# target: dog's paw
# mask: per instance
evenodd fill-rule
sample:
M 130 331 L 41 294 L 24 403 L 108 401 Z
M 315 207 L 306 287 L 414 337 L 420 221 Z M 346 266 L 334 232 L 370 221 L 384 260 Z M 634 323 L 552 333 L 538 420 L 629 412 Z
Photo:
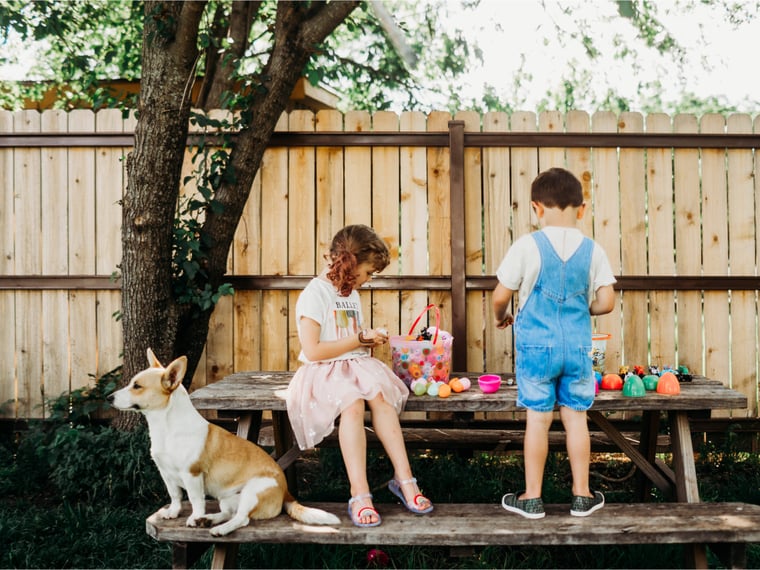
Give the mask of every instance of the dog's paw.
M 209 528 L 213 522 L 204 516 L 196 516 L 190 515 L 186 521 L 186 526 L 191 527 Z
M 175 519 L 179 516 L 180 508 L 167 507 L 163 507 L 156 512 L 155 516 L 161 519 Z

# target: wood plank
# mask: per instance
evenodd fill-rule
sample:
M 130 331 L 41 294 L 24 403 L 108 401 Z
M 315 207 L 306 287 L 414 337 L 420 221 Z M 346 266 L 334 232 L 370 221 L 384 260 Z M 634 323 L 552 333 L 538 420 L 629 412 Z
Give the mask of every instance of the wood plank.
M 95 155 L 96 199 L 95 207 L 96 225 L 96 274 L 101 275 L 111 275 L 118 271 L 118 266 L 121 261 L 121 201 L 126 188 L 126 174 L 124 161 L 127 151 L 123 146 L 114 148 L 98 148 Z M 120 365 L 123 348 L 123 339 L 121 323 L 113 316 L 121 310 L 121 291 L 97 291 L 96 298 L 97 364 L 95 372 L 98 377 Z M 96 132 L 123 132 L 124 126 L 121 111 L 117 109 L 108 109 L 97 112 L 96 119 Z
M 619 165 L 620 209 L 618 213 L 620 222 L 621 242 L 622 274 L 627 275 L 637 274 L 647 270 L 647 199 L 645 153 L 643 149 L 621 148 L 619 152 Z M 649 339 L 647 311 L 641 309 L 647 306 L 647 291 L 626 291 L 620 295 L 622 303 L 623 323 L 622 338 L 624 342 L 623 364 L 649 363 Z M 623 112 L 618 119 L 619 133 L 643 133 L 643 116 L 639 113 Z
M 11 290 L 2 290 L 0 294 L 0 314 L 4 315 L 6 326 L 0 327 L 0 417 L 18 419 L 17 380 L 15 362 L 15 334 L 16 326 L 15 301 L 16 293 Z M 15 231 L 14 210 L 15 192 L 7 191 L 0 192 L 0 275 L 10 275 L 14 274 L 15 258 Z M 0 184 L 5 189 L 14 188 L 14 148 L 0 148 Z M 0 110 L 0 132 L 13 132 L 14 115 L 11 111 Z
M 344 147 L 316 147 L 316 229 L 315 272 L 319 272 L 324 264 L 324 255 L 328 251 L 333 237 L 344 225 L 344 204 L 346 191 L 343 174 L 344 162 Z M 316 116 L 316 132 L 330 131 L 337 132 L 343 130 L 343 116 L 340 112 L 333 110 L 324 110 L 318 112 Z
M 482 156 L 480 148 L 464 148 L 464 207 L 465 271 L 467 275 L 484 275 L 483 226 L 484 213 L 483 208 Z M 490 307 L 486 306 L 486 292 L 467 292 L 466 297 L 466 331 L 467 337 L 466 360 L 462 367 L 468 370 L 480 371 L 484 369 L 485 356 L 484 331 L 490 324 L 489 313 Z M 465 123 L 465 132 L 481 132 L 481 118 L 479 112 L 463 111 L 455 114 L 455 119 Z
M 12 187 L 14 191 L 14 273 L 31 275 L 39 274 L 42 268 L 41 247 L 40 241 L 42 234 L 40 210 L 42 206 L 40 173 L 41 169 L 41 152 L 39 148 L 23 148 L 14 150 L 14 178 Z M 15 293 L 15 330 L 16 396 L 19 416 L 26 418 L 40 417 L 44 412 L 42 405 L 45 395 L 44 386 L 41 382 L 42 374 L 42 344 L 39 332 L 42 325 L 42 299 L 40 291 L 23 291 Z M 40 132 L 40 115 L 35 111 L 19 111 L 14 114 L 14 133 Z
M 428 274 L 427 253 L 429 248 L 428 239 L 428 186 L 427 153 L 424 147 L 401 146 L 399 150 L 400 186 L 399 214 L 400 218 L 399 245 L 398 258 L 394 274 L 403 274 L 424 275 Z M 400 291 L 395 319 L 387 311 L 384 316 L 389 322 L 388 330 L 393 334 L 403 335 L 407 333 L 419 313 L 428 303 L 428 293 L 424 291 Z M 401 114 L 399 124 L 400 130 L 404 132 L 424 132 L 427 128 L 427 118 L 422 112 L 406 112 Z M 375 355 L 392 367 L 391 351 L 389 346 L 375 351 Z M 426 417 L 417 413 L 417 417 Z
M 236 290 L 233 299 L 233 337 L 234 347 L 232 367 L 235 371 L 261 368 L 261 305 L 262 293 L 257 291 Z M 254 275 L 261 274 L 262 252 L 262 222 L 265 217 L 262 208 L 262 177 L 260 169 L 255 177 L 238 226 L 233 244 L 233 263 L 234 273 L 238 275 Z
M 755 270 L 755 249 L 758 238 L 755 219 L 755 182 L 752 175 L 753 163 L 753 150 L 733 149 L 727 151 L 728 217 L 730 221 L 728 228 L 730 264 L 730 274 L 753 274 Z M 757 415 L 757 389 L 758 385 L 757 354 L 756 291 L 731 291 L 730 296 L 730 341 L 729 346 L 731 371 L 730 386 L 746 395 L 750 404 L 745 413 L 752 417 Z M 752 133 L 751 116 L 744 114 L 733 114 L 727 118 L 727 130 L 731 133 Z
M 516 238 L 513 232 L 513 206 L 510 188 L 510 150 L 506 148 L 486 148 L 482 150 L 483 158 L 483 178 L 484 244 L 484 270 L 486 274 L 495 275 L 499 265 Z M 514 370 L 513 331 L 511 327 L 503 330 L 496 329 L 493 325 L 492 292 L 486 292 L 484 303 L 484 343 L 486 348 L 484 370 Z M 492 112 L 484 114 L 483 123 L 483 132 L 499 132 L 508 131 L 509 119 L 506 113 Z M 515 299 L 512 311 L 516 313 L 517 303 Z
M 40 214 L 42 223 L 41 247 L 42 251 L 42 275 L 67 275 L 69 271 L 69 241 L 67 175 L 67 148 L 41 148 L 41 194 L 43 203 Z M 70 358 L 61 356 L 69 354 L 69 292 L 61 290 L 42 291 L 42 312 L 45 321 L 40 331 L 42 339 L 42 375 L 40 380 L 48 397 L 54 397 L 69 392 L 71 379 Z M 68 114 L 62 110 L 47 110 L 41 114 L 41 128 L 43 132 L 56 133 L 64 136 L 68 129 Z
M 701 248 L 697 248 L 694 244 L 701 243 L 701 202 L 699 173 L 700 169 L 699 152 L 695 149 L 674 149 L 675 242 L 676 274 L 685 275 L 696 275 L 701 273 Z M 679 363 L 688 366 L 691 371 L 704 374 L 702 330 L 702 291 L 678 291 L 677 296 L 677 343 Z M 699 132 L 695 115 L 678 114 L 674 119 L 674 132 L 684 134 L 690 134 Z
M 620 239 L 620 191 L 618 185 L 618 166 L 617 149 L 594 149 L 593 158 L 593 188 L 594 238 L 606 252 L 614 274 L 619 275 L 623 273 Z M 609 371 L 615 372 L 623 362 L 623 341 L 620 328 L 621 316 L 621 301 L 619 297 L 615 309 L 609 314 L 596 317 L 596 331 L 612 334 L 606 345 L 606 366 Z M 618 132 L 617 117 L 611 112 L 597 112 L 592 117 L 592 129 L 595 133 Z
M 273 410 L 280 411 L 285 409 L 285 392 L 292 377 L 293 371 L 251 371 L 237 373 L 193 393 L 191 397 L 197 409 L 238 410 Z M 621 391 L 600 390 L 592 409 L 597 411 L 678 410 L 731 409 L 745 407 L 747 400 L 743 394 L 725 387 L 718 381 L 695 377 L 693 381 L 681 383 L 681 392 L 677 397 L 648 392 L 644 398 L 632 398 L 623 396 Z M 518 411 L 516 404 L 517 390 L 515 384 L 507 385 L 505 381 L 497 392 L 485 395 L 475 387 L 447 398 L 409 395 L 406 411 L 477 412 L 506 411 L 511 412 Z M 470 374 L 455 371 L 454 375 L 465 376 Z M 511 375 L 503 374 L 506 381 Z
M 401 238 L 399 220 L 403 213 L 399 175 L 401 164 L 401 148 L 394 146 L 372 148 L 372 173 L 371 212 L 371 225 L 376 232 L 387 244 L 390 254 L 390 264 L 383 270 L 383 275 L 398 275 L 401 269 Z M 373 291 L 366 286 L 360 293 L 364 322 L 363 327 L 382 327 L 387 329 L 394 335 L 401 325 L 399 312 L 402 293 L 395 291 Z M 398 132 L 400 127 L 399 117 L 395 113 L 382 111 L 373 115 L 373 131 Z M 373 350 L 375 356 L 390 365 L 391 359 L 389 345 Z M 418 224 L 424 210 L 416 212 Z M 420 127 L 420 118 L 416 117 L 416 124 Z
M 95 169 L 95 148 L 84 147 L 68 149 L 68 174 L 67 178 L 69 209 L 68 213 L 69 233 L 69 271 L 73 274 L 89 275 L 96 272 L 96 245 L 95 216 L 96 192 Z M 93 291 L 77 291 L 69 293 L 69 347 L 71 358 L 71 371 L 70 390 L 87 386 L 90 381 L 90 375 L 97 371 L 97 358 L 96 313 L 97 293 Z M 95 116 L 90 110 L 74 110 L 69 113 L 69 132 L 92 132 L 95 128 Z
M 671 149 L 661 148 L 646 149 L 647 163 L 646 167 L 647 173 L 648 265 L 648 275 L 675 275 L 674 231 L 673 156 Z M 649 363 L 661 366 L 669 363 L 678 364 L 676 360 L 676 343 L 675 294 L 670 291 L 650 291 L 649 296 L 650 342 Z M 646 121 L 646 132 L 669 133 L 672 129 L 669 116 L 664 114 L 649 114 Z
M 729 223 L 725 166 L 726 162 L 726 151 L 722 149 L 701 149 L 702 197 L 702 259 L 703 275 L 729 275 L 728 227 Z M 729 376 L 730 383 L 729 334 L 729 296 L 727 291 L 705 291 L 703 295 L 704 322 L 710 324 L 704 328 L 705 358 L 704 374 L 712 377 Z M 725 132 L 725 119 L 721 114 L 706 114 L 700 120 L 702 133 Z
M 504 512 L 500 504 L 461 504 L 437 503 L 434 512 L 425 518 L 422 525 L 399 504 L 377 504 L 384 523 L 370 532 L 351 524 L 343 503 L 310 503 L 306 506 L 320 508 L 334 513 L 341 518 L 341 525 L 316 527 L 297 523 L 285 515 L 244 527 L 225 537 L 212 537 L 207 529 L 186 527 L 184 522 L 189 513 L 189 505 L 185 504 L 179 518 L 171 520 L 159 520 L 153 515 L 146 520 L 146 532 L 157 541 L 234 543 L 253 542 L 257 543 L 403 545 L 429 544 L 442 546 L 529 545 L 550 545 L 575 546 L 602 544 L 643 544 L 744 543 L 760 541 L 760 506 L 742 503 L 635 503 L 631 504 L 609 503 L 592 517 L 582 518 L 570 516 L 568 504 L 545 504 L 546 517 L 539 520 L 530 520 Z M 208 507 L 211 513 L 215 507 L 211 502 Z M 494 521 L 505 522 L 494 526 Z
M 262 190 L 261 251 L 261 272 L 267 275 L 285 275 L 288 271 L 288 148 L 275 147 L 265 150 L 261 171 Z M 283 370 L 288 368 L 289 364 L 287 347 L 283 347 L 283 340 L 288 338 L 289 325 L 287 291 L 264 291 L 261 300 L 260 356 L 262 368 Z M 274 131 L 288 130 L 288 116 L 283 113 Z

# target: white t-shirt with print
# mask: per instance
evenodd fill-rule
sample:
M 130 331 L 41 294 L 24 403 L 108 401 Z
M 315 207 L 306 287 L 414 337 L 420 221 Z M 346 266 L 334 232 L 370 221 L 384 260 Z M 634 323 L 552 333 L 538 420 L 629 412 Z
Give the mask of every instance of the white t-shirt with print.
M 359 293 L 355 290 L 347 297 L 340 297 L 338 292 L 332 284 L 319 278 L 313 278 L 299 296 L 296 306 L 296 323 L 300 337 L 301 317 L 308 317 L 321 325 L 320 341 L 332 341 L 355 335 L 363 328 L 363 319 Z M 369 356 L 369 349 L 362 347 L 358 348 L 326 361 L 350 359 Z M 301 350 L 299 357 L 299 361 L 306 363 L 310 362 Z

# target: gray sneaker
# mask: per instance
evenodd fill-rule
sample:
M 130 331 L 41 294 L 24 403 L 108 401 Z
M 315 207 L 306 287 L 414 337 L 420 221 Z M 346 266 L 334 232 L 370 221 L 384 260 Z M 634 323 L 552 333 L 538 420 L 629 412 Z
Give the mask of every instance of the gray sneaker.
M 538 498 L 520 500 L 518 497 L 521 493 L 510 493 L 503 496 L 502 501 L 502 505 L 505 510 L 518 514 L 526 518 L 533 519 L 539 519 L 545 516 L 542 499 Z
M 603 507 L 605 503 L 604 495 L 598 491 L 593 491 L 594 497 L 577 496 L 573 496 L 570 513 L 573 516 L 580 517 L 584 517 L 589 515 Z

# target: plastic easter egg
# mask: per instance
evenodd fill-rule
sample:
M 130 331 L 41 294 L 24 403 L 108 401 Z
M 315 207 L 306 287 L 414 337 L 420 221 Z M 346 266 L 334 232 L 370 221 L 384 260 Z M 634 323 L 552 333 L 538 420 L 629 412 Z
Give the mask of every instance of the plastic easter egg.
M 636 374 L 632 374 L 627 377 L 624 383 L 623 390 L 623 395 L 627 397 L 642 397 L 646 395 L 646 390 L 642 378 Z
M 676 376 L 671 372 L 666 372 L 660 377 L 656 389 L 657 394 L 672 395 L 676 395 L 680 394 L 680 385 Z
M 421 396 L 427 392 L 428 388 L 427 383 L 423 381 L 415 381 L 413 384 L 413 390 L 416 395 Z
M 606 390 L 622 390 L 623 386 L 623 381 L 619 374 L 608 373 L 610 374 L 605 374 L 602 378 L 601 389 Z
M 438 389 L 438 397 L 442 398 L 446 398 L 450 396 L 452 391 L 451 387 L 447 384 L 443 383 L 445 384 L 440 385 Z
M 435 382 L 431 382 L 428 386 L 427 390 L 427 394 L 430 396 L 438 396 L 439 390 L 439 386 Z
M 655 390 L 657 386 L 659 379 L 658 375 L 651 374 L 643 376 L 642 380 L 644 384 L 646 390 L 651 391 Z
M 452 391 L 456 393 L 460 393 L 460 392 L 464 391 L 464 388 L 460 380 L 460 379 L 455 377 L 450 380 L 448 384 Z
M 460 378 L 459 380 L 462 385 L 464 390 L 468 390 L 471 386 L 471 382 L 468 378 L 464 377 L 466 378 Z

